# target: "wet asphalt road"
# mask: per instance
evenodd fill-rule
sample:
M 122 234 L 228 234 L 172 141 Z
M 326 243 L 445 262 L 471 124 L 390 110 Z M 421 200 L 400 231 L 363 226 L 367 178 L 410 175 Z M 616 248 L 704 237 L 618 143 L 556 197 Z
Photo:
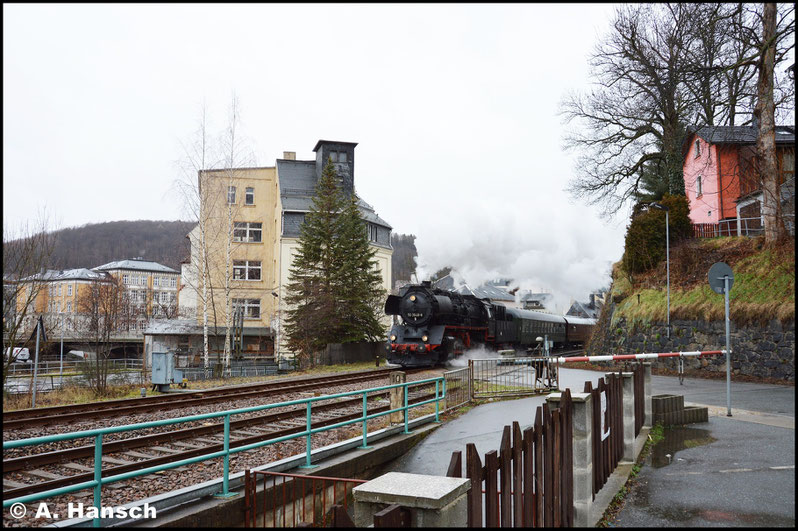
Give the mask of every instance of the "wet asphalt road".
M 652 376 L 653 394 L 680 394 L 685 396 L 685 403 L 710 405 L 710 422 L 693 424 L 666 431 L 666 439 L 656 447 L 638 476 L 638 483 L 611 525 L 622 527 L 692 527 L 696 526 L 795 527 L 795 387 L 763 384 L 731 383 L 732 418 L 726 416 L 726 380 L 686 379 L 681 386 L 676 377 Z M 385 470 L 438 475 L 444 475 L 453 451 L 464 451 L 466 443 L 474 443 L 480 455 L 499 447 L 503 427 L 517 421 L 525 428 L 533 423 L 535 409 L 545 401 L 542 396 L 481 405 L 442 426 L 408 453 L 395 461 Z M 586 380 L 596 381 L 603 373 L 572 369 L 561 369 L 561 387 L 581 391 Z

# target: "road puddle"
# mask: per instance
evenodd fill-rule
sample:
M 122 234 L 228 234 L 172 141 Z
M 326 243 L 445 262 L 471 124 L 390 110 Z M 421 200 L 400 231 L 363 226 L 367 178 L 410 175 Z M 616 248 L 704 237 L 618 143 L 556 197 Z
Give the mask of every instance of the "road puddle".
M 710 435 L 710 430 L 685 426 L 673 426 L 664 429 L 664 440 L 653 446 L 651 453 L 648 458 L 649 464 L 655 468 L 660 468 L 669 465 L 677 459 L 676 453 L 681 450 L 709 444 L 717 440 Z

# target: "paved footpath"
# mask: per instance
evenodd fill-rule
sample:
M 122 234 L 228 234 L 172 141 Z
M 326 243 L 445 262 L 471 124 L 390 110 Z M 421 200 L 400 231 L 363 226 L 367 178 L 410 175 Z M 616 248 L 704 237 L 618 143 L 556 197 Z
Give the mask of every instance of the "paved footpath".
M 676 378 L 653 376 L 652 381 L 654 394 L 672 393 L 685 395 L 685 404 L 709 405 L 709 422 L 692 424 L 667 430 L 665 441 L 657 445 L 638 476 L 638 481 L 611 525 L 619 527 L 795 527 L 795 387 L 764 384 L 731 383 L 732 418 L 727 416 L 725 380 L 686 379 L 681 387 Z
M 676 377 L 652 376 L 653 394 L 680 394 L 685 396 L 685 405 L 700 404 L 710 406 L 710 421 L 672 430 L 640 471 L 638 484 L 611 525 L 626 527 L 758 526 L 795 526 L 795 387 L 732 382 L 732 418 L 726 417 L 726 380 L 686 379 L 681 386 Z M 481 405 L 444 425 L 385 470 L 438 475 L 444 475 L 453 451 L 464 451 L 466 443 L 474 442 L 480 455 L 499 447 L 503 427 L 517 420 L 525 428 L 533 423 L 535 409 L 545 401 L 541 396 Z M 603 373 L 573 369 L 561 369 L 561 387 L 581 391 L 586 380 L 596 382 Z

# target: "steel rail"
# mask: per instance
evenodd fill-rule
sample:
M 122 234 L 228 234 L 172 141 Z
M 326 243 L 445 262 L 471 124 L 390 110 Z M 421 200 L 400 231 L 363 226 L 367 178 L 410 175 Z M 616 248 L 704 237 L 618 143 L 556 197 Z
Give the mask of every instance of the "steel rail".
M 4 430 L 22 427 L 61 424 L 69 421 L 121 416 L 222 402 L 230 400 L 259 396 L 268 396 L 316 388 L 331 384 L 367 381 L 388 374 L 389 369 L 344 375 L 330 376 L 286 382 L 273 382 L 251 386 L 213 390 L 212 392 L 200 391 L 195 393 L 175 394 L 164 397 L 152 397 L 160 400 L 145 403 L 139 398 L 116 401 L 114 406 L 108 408 L 105 401 L 86 405 L 101 404 L 100 409 L 80 408 L 78 412 L 70 406 L 58 406 L 56 411 L 50 411 L 46 416 L 22 417 L 7 419 L 5 412 L 2 425 Z M 36 411 L 28 409 L 22 411 Z
M 361 390 L 271 404 L 177 418 L 45 436 L 13 441 L 4 441 L 3 450 L 94 436 L 95 450 L 93 480 L 29 495 L 3 500 L 3 507 L 7 508 L 16 503 L 27 503 L 92 487 L 94 494 L 94 506 L 99 511 L 102 501 L 102 486 L 124 480 L 215 458 L 224 458 L 224 468 L 221 496 L 229 496 L 229 467 L 231 455 L 296 438 L 306 438 L 305 467 L 311 467 L 311 435 L 356 423 L 363 423 L 363 448 L 367 448 L 367 420 L 396 412 L 402 412 L 404 416 L 404 433 L 409 433 L 408 422 L 410 408 L 435 404 L 434 422 L 439 422 L 439 402 L 446 399 L 446 381 L 441 377 L 412 382 L 413 386 L 435 383 L 435 398 L 409 405 L 409 382 L 402 383 Z M 104 435 L 203 420 L 213 418 L 224 418 L 225 429 L 223 450 L 209 453 L 194 457 L 108 477 L 102 477 L 102 439 Z M 306 405 L 307 419 L 305 429 L 295 434 L 230 448 L 230 420 L 231 416 L 300 404 Z M 314 403 L 358 395 L 363 397 L 362 415 L 350 420 L 316 428 L 311 426 L 311 408 Z M 385 412 L 367 414 L 367 393 L 404 388 L 404 406 L 396 408 L 390 407 Z M 93 520 L 94 527 L 101 525 L 98 517 Z
M 108 477 L 150 467 L 196 457 L 211 452 L 224 451 L 224 443 L 219 443 L 169 455 L 160 456 L 124 465 L 102 468 L 101 477 Z M 4 500 L 37 493 L 94 480 L 94 472 L 90 472 L 32 484 L 3 491 Z M 229 448 L 236 448 L 270 439 L 288 436 L 300 432 L 304 432 L 306 428 L 304 424 L 300 426 L 289 427 L 229 441 Z M 316 428 L 329 426 L 345 421 L 362 418 L 362 413 L 355 412 L 313 422 L 312 427 Z M 314 408 L 317 412 L 361 405 L 363 401 L 359 398 L 336 403 L 318 406 Z M 279 420 L 286 420 L 305 415 L 305 408 L 299 408 L 293 411 L 273 415 L 284 417 Z M 118 443 L 130 442 L 148 438 L 153 436 L 146 436 L 138 438 L 103 444 L 103 455 L 115 453 L 121 450 L 106 451 L 106 448 Z M 95 449 L 93 445 L 71 450 L 80 450 L 79 458 L 93 455 Z M 410 405 L 427 400 L 435 396 L 433 392 L 407 400 Z M 391 405 L 381 405 L 370 409 L 371 414 L 380 413 L 389 409 Z M 216 432 L 224 430 L 224 423 L 212 426 L 199 428 L 199 430 L 208 429 Z M 23 458 L 14 458 L 13 466 L 17 467 Z M 253 419 L 262 423 L 268 422 L 264 417 Z M 150 444 L 150 442 L 144 442 L 133 447 L 138 447 Z M 3 464 L 4 472 L 13 471 L 6 468 L 6 460 Z M 232 422 L 229 430 L 234 431 Z M 383 396 L 388 393 L 383 393 L 375 396 Z

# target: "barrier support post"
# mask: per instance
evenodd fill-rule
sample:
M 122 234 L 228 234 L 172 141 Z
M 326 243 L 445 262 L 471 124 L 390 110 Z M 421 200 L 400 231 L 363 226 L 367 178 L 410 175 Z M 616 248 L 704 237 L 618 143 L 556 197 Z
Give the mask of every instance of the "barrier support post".
M 390 402 L 390 409 L 394 410 L 401 408 L 404 404 L 404 388 L 400 386 L 398 387 L 392 387 L 389 392 Z M 406 373 L 402 371 L 394 371 L 389 374 L 389 385 L 395 385 L 405 383 L 406 379 Z M 397 411 L 388 415 L 391 424 L 398 424 L 403 422 L 403 415 L 402 411 Z
M 643 362 L 644 372 L 644 418 L 643 427 L 651 428 L 653 424 L 652 401 L 652 389 L 651 385 L 652 381 L 652 362 Z
M 622 379 L 623 396 L 622 400 L 623 428 L 623 449 L 622 462 L 634 462 L 635 458 L 634 451 L 634 443 L 635 439 L 634 432 L 634 390 L 633 377 L 634 373 L 630 372 L 621 372 Z
M 572 415 L 573 497 L 573 527 L 590 527 L 596 523 L 590 521 L 593 499 L 592 487 L 593 483 L 592 440 L 593 435 L 592 424 L 592 399 L 590 393 L 572 393 L 571 398 Z M 551 405 L 558 408 L 562 393 L 552 393 L 545 398 Z

